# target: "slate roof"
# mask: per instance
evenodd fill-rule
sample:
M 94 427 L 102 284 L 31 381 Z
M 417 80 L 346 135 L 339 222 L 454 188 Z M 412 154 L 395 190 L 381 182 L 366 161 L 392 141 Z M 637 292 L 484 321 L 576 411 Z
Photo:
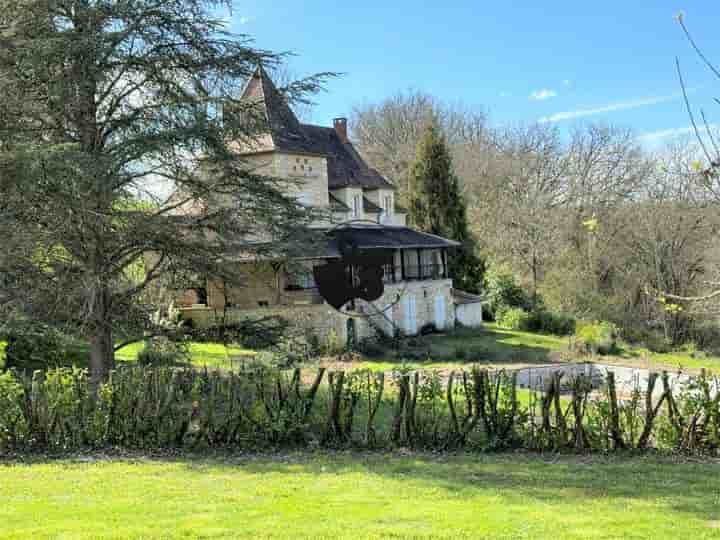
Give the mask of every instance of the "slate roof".
M 456 248 L 460 243 L 431 234 L 417 231 L 403 226 L 388 226 L 378 225 L 347 226 L 325 231 L 327 239 L 304 247 L 303 255 L 294 257 L 298 259 L 311 259 L 338 258 L 342 256 L 341 244 L 349 242 L 361 249 L 425 249 Z M 242 261 L 258 260 L 254 255 L 249 255 L 248 244 L 239 241 L 234 248 L 236 257 Z M 265 255 L 260 259 L 272 259 L 272 255 Z
M 363 204 L 364 212 L 369 213 L 378 213 L 382 212 L 382 208 L 377 205 L 364 196 L 363 199 Z
M 329 199 L 330 205 L 332 210 L 344 212 L 350 211 L 352 209 L 342 201 L 336 197 L 331 193 L 329 193 Z
M 481 296 L 477 295 L 453 288 L 451 292 L 455 304 L 467 304 L 484 303 L 485 299 Z
M 341 240 L 351 241 L 360 248 L 369 249 L 378 248 L 411 249 L 453 248 L 459 246 L 458 242 L 427 233 L 418 231 L 402 226 L 389 226 L 380 225 L 374 226 L 343 227 L 328 232 L 329 236 L 337 242 Z M 331 243 L 333 251 L 338 245 Z
M 300 123 L 288 104 L 287 100 L 275 86 L 261 65 L 248 82 L 240 99 L 256 102 L 261 109 L 257 112 L 265 117 L 269 131 L 269 137 L 259 139 L 259 144 L 253 146 L 254 153 L 274 151 L 325 156 L 328 166 L 328 189 L 337 189 L 345 187 L 361 187 L 367 189 L 395 189 L 394 185 L 389 182 L 379 173 L 367 165 L 350 142 L 342 142 L 334 128 Z

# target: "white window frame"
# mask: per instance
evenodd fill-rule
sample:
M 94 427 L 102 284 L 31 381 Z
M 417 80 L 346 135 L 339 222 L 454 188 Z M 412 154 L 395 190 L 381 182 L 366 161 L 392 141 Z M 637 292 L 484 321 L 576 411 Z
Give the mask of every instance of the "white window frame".
M 353 196 L 353 205 L 352 210 L 354 219 L 355 218 L 360 218 L 360 206 L 362 201 L 361 200 L 361 195 L 357 194 Z
M 385 211 L 387 216 L 391 216 L 393 212 L 392 195 L 386 195 L 384 198 L 384 203 Z

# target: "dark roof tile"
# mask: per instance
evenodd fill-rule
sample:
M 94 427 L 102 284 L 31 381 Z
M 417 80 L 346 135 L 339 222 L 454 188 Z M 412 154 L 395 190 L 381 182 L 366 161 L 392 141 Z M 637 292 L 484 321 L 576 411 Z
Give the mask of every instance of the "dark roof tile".
M 377 205 L 365 197 L 363 197 L 363 207 L 365 212 L 370 213 L 378 213 L 382 212 L 382 208 Z
M 351 143 L 341 141 L 334 128 L 300 123 L 288 104 L 286 99 L 275 86 L 263 68 L 259 67 L 247 84 L 240 99 L 257 101 L 266 119 L 270 137 L 269 144 L 262 144 L 254 147 L 252 152 L 279 151 L 293 153 L 320 155 L 326 157 L 328 166 L 328 189 L 336 189 L 344 187 L 361 187 L 367 189 L 396 189 L 381 174 L 367 165 Z

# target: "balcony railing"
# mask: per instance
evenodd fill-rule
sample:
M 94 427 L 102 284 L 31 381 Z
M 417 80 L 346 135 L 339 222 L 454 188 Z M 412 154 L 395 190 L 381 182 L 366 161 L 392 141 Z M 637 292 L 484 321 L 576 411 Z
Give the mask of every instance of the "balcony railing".
M 405 280 L 423 280 L 444 279 L 448 277 L 447 272 L 443 264 L 425 264 L 423 265 L 405 265 L 403 274 L 403 268 L 398 266 L 386 265 L 383 267 L 384 273 L 383 279 L 384 283 L 393 283 Z

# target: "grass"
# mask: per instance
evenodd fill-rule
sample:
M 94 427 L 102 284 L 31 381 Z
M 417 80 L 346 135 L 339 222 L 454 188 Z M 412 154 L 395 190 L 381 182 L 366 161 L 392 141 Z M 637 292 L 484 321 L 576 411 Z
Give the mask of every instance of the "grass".
M 225 346 L 219 343 L 204 343 L 194 342 L 189 344 L 189 350 L 191 357 L 191 364 L 196 367 L 220 368 L 229 369 L 237 366 L 239 362 L 246 361 L 254 356 L 257 352 L 237 346 Z M 138 354 L 145 348 L 142 341 L 126 346 L 116 352 L 116 361 L 119 363 L 136 361 Z M 86 368 L 89 360 L 89 348 L 83 345 L 76 348 L 72 363 Z M 5 342 L 0 341 L 0 369 L 4 364 L 4 351 L 6 346 Z
M 430 369 L 459 369 L 471 363 L 485 364 L 490 367 L 513 365 L 545 364 L 568 359 L 580 361 L 592 360 L 601 363 L 617 363 L 641 368 L 699 370 L 703 368 L 720 374 L 720 357 L 706 356 L 702 357 L 686 352 L 656 353 L 637 347 L 625 346 L 618 356 L 599 356 L 591 358 L 585 355 L 568 353 L 570 338 L 503 329 L 493 324 L 488 324 L 481 330 L 464 329 L 443 335 L 433 335 L 415 339 L 419 346 L 417 350 L 427 354 L 428 360 L 413 360 L 405 363 L 408 367 Z M 230 369 L 252 359 L 257 352 L 237 346 L 226 347 L 217 343 L 190 343 L 191 365 L 198 367 Z M 364 358 L 362 362 L 357 362 L 351 367 L 368 368 L 377 371 L 393 371 L 401 361 L 396 358 L 394 351 L 387 350 L 377 358 Z M 145 345 L 140 342 L 125 347 L 116 353 L 117 362 L 133 362 Z M 78 364 L 87 366 L 88 347 L 79 347 L 77 352 Z M 0 368 L 3 363 L 4 342 L 0 342 Z M 464 358 L 458 358 L 460 350 L 465 353 Z
M 687 352 L 655 353 L 643 348 L 625 345 L 617 356 L 593 356 L 569 352 L 570 338 L 504 329 L 494 324 L 488 324 L 482 329 L 475 330 L 465 329 L 443 335 L 431 335 L 418 339 L 420 346 L 418 350 L 429 351 L 429 361 L 408 361 L 410 367 L 436 369 L 458 369 L 470 363 L 484 364 L 493 367 L 516 365 L 547 364 L 559 361 L 593 361 L 598 363 L 621 364 L 640 368 L 699 371 L 703 369 L 720 374 L 720 356 L 698 356 Z M 399 364 L 393 358 L 394 352 L 389 350 L 381 357 L 368 359 L 359 366 L 377 370 L 390 371 Z M 464 351 L 465 358 L 458 358 L 458 351 Z
M 0 538 L 145 539 L 369 539 L 373 538 L 434 539 L 528 538 L 538 539 L 683 538 L 720 538 L 720 476 L 714 463 L 671 462 L 660 458 L 622 458 L 611 461 L 603 458 L 554 457 L 551 461 L 524 455 L 402 456 L 386 454 L 295 454 L 286 456 L 240 457 L 223 460 L 207 458 L 166 460 L 78 460 L 0 465 L 0 501 Z

